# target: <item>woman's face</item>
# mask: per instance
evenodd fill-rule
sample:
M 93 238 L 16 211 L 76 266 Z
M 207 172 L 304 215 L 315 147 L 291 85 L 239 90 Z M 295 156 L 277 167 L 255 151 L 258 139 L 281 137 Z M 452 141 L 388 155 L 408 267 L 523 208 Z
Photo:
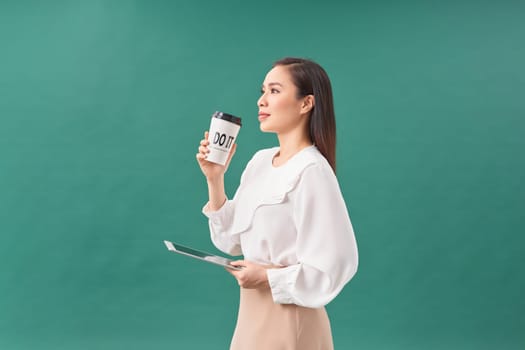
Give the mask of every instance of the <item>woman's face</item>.
M 288 70 L 285 66 L 276 66 L 268 72 L 262 85 L 261 96 L 257 102 L 259 109 L 258 117 L 260 124 L 260 130 L 267 132 L 274 132 L 278 134 L 285 134 L 297 128 L 305 119 L 303 104 L 304 104 L 304 98 L 297 98 L 298 91 L 292 80 L 292 78 Z

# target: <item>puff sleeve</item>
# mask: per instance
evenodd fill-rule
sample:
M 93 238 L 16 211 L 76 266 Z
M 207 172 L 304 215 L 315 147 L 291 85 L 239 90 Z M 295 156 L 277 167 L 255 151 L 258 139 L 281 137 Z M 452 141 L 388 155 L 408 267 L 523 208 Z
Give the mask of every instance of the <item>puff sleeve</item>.
M 282 304 L 296 304 L 302 306 L 314 308 L 324 306 L 337 296 L 344 286 L 356 274 L 358 263 L 358 252 L 353 230 L 344 200 L 335 175 L 327 164 L 317 163 L 305 168 L 297 185 L 292 194 L 294 203 L 293 216 L 297 232 L 297 248 L 296 252 L 298 263 L 283 268 L 266 270 L 274 302 Z
M 210 234 L 212 242 L 217 248 L 225 253 L 235 256 L 243 254 L 242 253 L 240 238 L 240 232 L 233 230 L 234 222 L 239 194 L 243 192 L 245 187 L 246 187 L 245 180 L 249 173 L 257 153 L 248 163 L 241 176 L 240 183 L 233 198 L 227 200 L 219 210 L 215 211 L 210 211 L 208 207 L 209 202 L 203 207 L 202 212 L 208 219 Z
M 235 208 L 235 199 L 231 200 L 227 200 L 219 210 L 211 212 L 208 208 L 208 203 L 204 206 L 202 212 L 208 219 L 211 239 L 214 245 L 220 250 L 231 255 L 241 255 L 242 253 L 240 243 L 240 239 L 238 234 L 235 235 L 231 233 L 231 229 Z

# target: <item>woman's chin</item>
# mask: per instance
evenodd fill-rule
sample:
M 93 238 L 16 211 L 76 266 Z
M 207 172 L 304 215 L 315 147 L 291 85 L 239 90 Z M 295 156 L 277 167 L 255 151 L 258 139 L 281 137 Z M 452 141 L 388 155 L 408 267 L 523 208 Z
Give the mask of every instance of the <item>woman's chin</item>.
M 272 128 L 269 128 L 267 124 L 266 126 L 264 122 L 263 122 L 261 123 L 260 124 L 260 130 L 263 132 L 272 132 L 274 131 L 270 129 Z

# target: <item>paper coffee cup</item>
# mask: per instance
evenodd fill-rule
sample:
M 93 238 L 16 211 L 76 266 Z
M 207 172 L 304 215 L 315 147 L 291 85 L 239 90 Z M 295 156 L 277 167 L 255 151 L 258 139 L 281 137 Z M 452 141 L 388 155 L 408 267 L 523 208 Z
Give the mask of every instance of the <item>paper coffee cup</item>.
M 212 115 L 209 133 L 208 135 L 209 147 L 209 152 L 206 159 L 211 162 L 223 165 L 225 165 L 232 147 L 240 129 L 241 125 L 241 118 L 225 113 L 217 111 Z

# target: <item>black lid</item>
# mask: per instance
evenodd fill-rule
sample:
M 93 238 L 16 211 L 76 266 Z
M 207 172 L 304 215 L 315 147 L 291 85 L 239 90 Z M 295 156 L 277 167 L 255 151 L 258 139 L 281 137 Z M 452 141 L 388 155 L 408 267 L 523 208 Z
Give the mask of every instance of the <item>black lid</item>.
M 239 117 L 234 116 L 230 114 L 225 113 L 218 111 L 216 111 L 212 116 L 213 118 L 217 118 L 229 121 L 230 122 L 234 123 L 240 126 L 242 126 L 241 122 L 241 118 Z

